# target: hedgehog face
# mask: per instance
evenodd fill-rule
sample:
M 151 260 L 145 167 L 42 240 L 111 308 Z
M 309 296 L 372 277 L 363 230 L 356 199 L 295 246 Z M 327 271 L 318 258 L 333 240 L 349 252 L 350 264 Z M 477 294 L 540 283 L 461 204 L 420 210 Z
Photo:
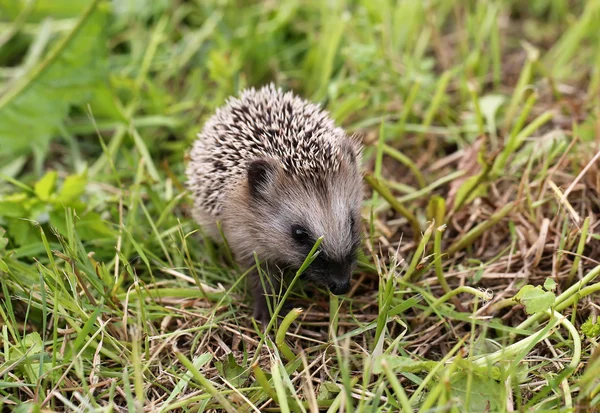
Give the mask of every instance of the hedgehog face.
M 290 176 L 277 161 L 268 159 L 257 159 L 248 165 L 248 185 L 249 203 L 247 212 L 255 216 L 255 219 L 245 221 L 253 223 L 253 227 L 248 230 L 247 236 L 260 259 L 276 263 L 278 266 L 296 270 L 301 266 L 320 235 L 324 237 L 317 257 L 303 274 L 303 278 L 320 286 L 326 287 L 335 295 L 348 293 L 350 286 L 350 278 L 356 262 L 356 254 L 360 244 L 360 208 L 362 200 L 362 179 L 354 158 L 344 161 L 338 171 L 328 173 L 326 177 L 316 180 L 301 176 Z

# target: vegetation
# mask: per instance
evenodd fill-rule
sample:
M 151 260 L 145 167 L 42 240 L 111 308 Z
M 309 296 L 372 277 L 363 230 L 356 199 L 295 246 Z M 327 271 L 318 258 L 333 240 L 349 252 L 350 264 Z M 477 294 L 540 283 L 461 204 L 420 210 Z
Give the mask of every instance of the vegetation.
M 592 0 L 471 1 L 349 0 L 324 1 L 162 0 L 0 0 L 0 399 L 6 409 L 77 411 L 377 412 L 398 411 L 593 411 L 600 400 L 599 293 L 600 131 L 600 2 Z M 303 285 L 286 298 L 297 307 L 265 333 L 252 321 L 244 275 L 231 261 L 226 248 L 207 241 L 189 215 L 190 200 L 184 189 L 185 152 L 208 116 L 241 88 L 272 82 L 323 104 L 348 132 L 362 134 L 365 144 L 365 184 L 370 190 L 364 205 L 364 253 L 349 296 L 339 298 Z

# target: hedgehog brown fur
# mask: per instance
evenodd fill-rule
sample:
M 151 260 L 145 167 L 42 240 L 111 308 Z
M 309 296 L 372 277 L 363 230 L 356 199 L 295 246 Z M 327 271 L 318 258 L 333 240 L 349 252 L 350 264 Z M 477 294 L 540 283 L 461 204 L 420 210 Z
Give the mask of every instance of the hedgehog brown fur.
M 361 145 L 356 139 L 348 137 L 319 106 L 269 85 L 257 90 L 251 88 L 242 92 L 239 98 L 232 98 L 207 121 L 192 148 L 187 169 L 188 186 L 194 197 L 194 217 L 214 239 L 218 237 L 216 222 L 220 222 L 225 236 L 236 258 L 242 265 L 250 267 L 255 263 L 254 252 L 271 275 L 265 291 L 256 271 L 251 277 L 255 308 L 254 316 L 262 322 L 268 321 L 269 315 L 265 296 L 277 291 L 281 285 L 274 271 L 299 268 L 319 236 L 323 236 L 319 255 L 304 274 L 305 279 L 327 287 L 335 294 L 345 293 L 349 290 L 351 273 L 355 265 L 360 238 L 360 207 L 363 195 L 360 168 Z

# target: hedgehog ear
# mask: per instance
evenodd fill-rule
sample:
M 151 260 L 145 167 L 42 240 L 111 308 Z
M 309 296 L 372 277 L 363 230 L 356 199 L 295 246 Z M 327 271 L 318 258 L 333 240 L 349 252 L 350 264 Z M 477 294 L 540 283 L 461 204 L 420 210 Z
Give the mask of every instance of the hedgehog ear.
M 349 160 L 351 164 L 356 166 L 358 164 L 361 154 L 361 148 L 358 136 L 354 135 L 343 141 L 342 146 L 343 153 L 348 160 Z
M 274 179 L 276 170 L 276 166 L 275 162 L 267 159 L 257 159 L 250 162 L 247 169 L 247 173 L 248 185 L 251 196 L 255 198 L 262 197 Z

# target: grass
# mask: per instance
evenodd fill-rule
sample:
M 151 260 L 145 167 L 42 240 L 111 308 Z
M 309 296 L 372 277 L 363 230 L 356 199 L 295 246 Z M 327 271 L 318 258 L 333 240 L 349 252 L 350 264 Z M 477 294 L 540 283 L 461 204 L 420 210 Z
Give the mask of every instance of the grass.
M 600 5 L 597 1 L 388 1 L 123 1 L 0 1 L 0 389 L 3 409 L 77 411 L 377 412 L 382 411 L 595 411 L 600 400 L 598 293 L 600 289 L 600 180 L 598 136 L 600 132 L 600 43 L 597 33 Z M 253 321 L 243 272 L 235 266 L 226 247 L 208 242 L 190 216 L 190 200 L 184 189 L 185 153 L 203 123 L 228 97 L 243 88 L 271 81 L 324 105 L 349 133 L 361 133 L 365 146 L 364 246 L 350 295 L 338 298 L 305 285 L 287 295 L 296 308 L 264 334 Z

